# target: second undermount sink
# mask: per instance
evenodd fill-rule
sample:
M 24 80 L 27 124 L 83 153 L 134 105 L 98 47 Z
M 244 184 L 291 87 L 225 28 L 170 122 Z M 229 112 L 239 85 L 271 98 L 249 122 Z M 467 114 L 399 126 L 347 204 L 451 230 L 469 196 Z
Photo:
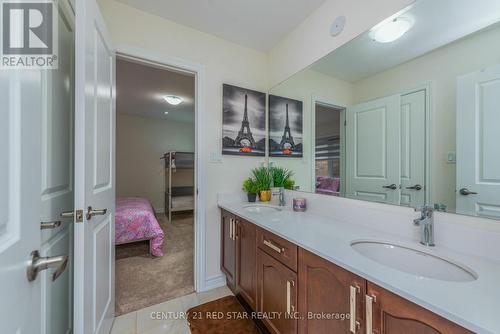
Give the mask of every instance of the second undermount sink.
M 473 271 L 451 261 L 432 254 L 405 246 L 385 242 L 373 241 L 355 241 L 351 243 L 351 247 L 359 253 L 366 257 L 379 263 L 398 270 L 418 276 L 445 281 L 468 282 L 476 280 L 479 277 Z
M 274 206 L 269 205 L 255 204 L 244 205 L 244 210 L 251 213 L 256 213 L 260 214 L 271 213 L 282 211 L 282 208 Z

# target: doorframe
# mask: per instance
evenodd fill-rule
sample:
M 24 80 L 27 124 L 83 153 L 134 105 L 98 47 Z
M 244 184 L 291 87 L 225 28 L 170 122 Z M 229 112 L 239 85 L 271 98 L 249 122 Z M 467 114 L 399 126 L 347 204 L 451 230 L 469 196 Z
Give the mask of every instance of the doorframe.
M 312 164 L 311 172 L 312 192 L 316 193 L 315 183 L 316 185 L 315 162 L 315 157 L 316 151 L 315 146 L 316 132 L 315 128 L 316 116 L 316 105 L 318 104 L 337 109 L 342 109 L 341 118 L 341 123 L 343 120 L 345 124 L 345 119 L 347 107 L 340 103 L 338 103 L 332 99 L 316 95 L 312 95 L 311 100 L 311 148 L 311 166 Z M 345 195 L 345 126 L 341 126 L 340 136 L 341 140 L 341 187 L 339 190 L 342 197 Z
M 205 158 L 201 150 L 205 136 L 205 131 L 204 127 L 205 121 L 205 69 L 203 65 L 186 60 L 158 53 L 128 45 L 121 44 L 116 46 L 116 56 L 134 61 L 152 65 L 169 70 L 184 73 L 194 74 L 195 78 L 195 189 L 196 193 L 195 200 L 194 245 L 194 287 L 197 292 L 206 290 L 206 268 L 205 249 L 206 245 L 205 238 L 205 214 L 206 208 L 205 197 L 205 172 Z

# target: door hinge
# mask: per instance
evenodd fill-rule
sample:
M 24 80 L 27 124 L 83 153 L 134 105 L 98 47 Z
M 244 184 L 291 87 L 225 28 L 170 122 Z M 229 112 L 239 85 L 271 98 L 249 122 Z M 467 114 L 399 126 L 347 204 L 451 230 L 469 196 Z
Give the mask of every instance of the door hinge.
M 83 221 L 83 219 L 84 215 L 83 210 L 76 210 L 75 213 L 75 219 L 76 223 L 82 223 Z

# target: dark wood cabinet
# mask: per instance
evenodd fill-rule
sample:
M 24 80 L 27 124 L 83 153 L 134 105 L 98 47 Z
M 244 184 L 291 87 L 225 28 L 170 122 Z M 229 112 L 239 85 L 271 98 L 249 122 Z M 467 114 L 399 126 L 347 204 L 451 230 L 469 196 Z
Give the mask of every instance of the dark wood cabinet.
M 373 333 L 378 334 L 398 334 L 402 333 L 409 334 L 470 334 L 471 332 L 433 313 L 368 281 L 367 285 L 366 316 L 366 326 L 372 326 Z M 370 303 L 372 311 L 370 313 Z
M 366 281 L 344 269 L 322 258 L 303 249 L 299 249 L 298 290 L 298 310 L 301 315 L 298 327 L 298 333 L 303 334 L 352 333 L 364 333 L 364 307 L 363 303 L 366 290 Z
M 237 227 L 236 238 L 236 293 L 242 296 L 252 309 L 256 309 L 257 278 L 256 251 L 257 253 L 256 240 L 256 231 L 257 229 L 255 225 L 239 218 L 236 218 L 236 223 Z
M 268 331 L 274 334 L 372 333 L 379 334 L 467 334 L 473 333 L 438 315 L 368 281 L 314 254 L 299 247 L 295 244 L 222 209 L 221 236 L 221 269 L 226 275 L 228 286 L 247 307 L 257 312 Z
M 221 230 L 221 269 L 225 274 L 228 287 L 234 291 L 235 287 L 236 279 L 236 223 L 235 216 L 226 211 L 222 211 Z
M 280 334 L 291 334 L 297 332 L 297 320 L 295 316 L 297 301 L 297 274 L 283 264 L 258 248 L 257 255 L 257 311 L 262 313 L 264 316 L 263 322 L 271 333 Z

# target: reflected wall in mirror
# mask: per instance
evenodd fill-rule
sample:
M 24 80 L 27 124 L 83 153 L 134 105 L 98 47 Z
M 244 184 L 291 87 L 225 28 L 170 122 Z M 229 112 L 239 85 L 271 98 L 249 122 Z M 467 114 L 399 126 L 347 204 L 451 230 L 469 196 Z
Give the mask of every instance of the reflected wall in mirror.
M 500 219 L 500 1 L 484 0 L 476 2 L 445 0 L 419 0 L 412 6 L 381 23 L 272 89 L 270 94 L 303 101 L 303 156 L 300 160 L 270 157 L 270 161 L 295 172 L 296 183 L 300 190 L 330 195 L 416 207 L 426 204 L 443 211 Z

